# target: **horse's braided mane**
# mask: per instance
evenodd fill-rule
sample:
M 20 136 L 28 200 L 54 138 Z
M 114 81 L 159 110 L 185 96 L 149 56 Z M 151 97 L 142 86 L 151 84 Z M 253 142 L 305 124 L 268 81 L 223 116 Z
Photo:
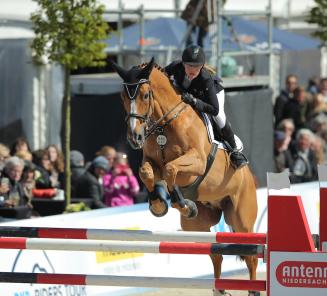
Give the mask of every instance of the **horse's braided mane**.
M 154 67 L 161 72 L 166 76 L 168 77 L 167 72 L 166 74 L 165 69 L 156 63 L 154 63 Z M 137 66 L 140 68 L 143 68 L 149 64 L 147 63 L 143 63 Z

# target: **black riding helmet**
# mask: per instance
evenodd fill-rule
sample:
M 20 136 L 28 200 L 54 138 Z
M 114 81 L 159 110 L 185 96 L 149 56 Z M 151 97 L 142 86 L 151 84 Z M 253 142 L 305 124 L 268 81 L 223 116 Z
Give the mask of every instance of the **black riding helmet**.
M 194 45 L 189 45 L 183 52 L 182 57 L 182 61 L 187 64 L 194 66 L 199 66 L 204 64 L 205 62 L 205 55 L 203 50 L 200 46 Z

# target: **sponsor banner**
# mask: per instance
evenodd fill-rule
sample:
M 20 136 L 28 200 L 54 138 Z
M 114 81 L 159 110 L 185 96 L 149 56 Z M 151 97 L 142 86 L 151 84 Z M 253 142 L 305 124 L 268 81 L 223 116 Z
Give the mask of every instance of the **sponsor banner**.
M 270 263 L 271 261 L 270 272 L 270 295 L 274 296 L 275 295 L 302 296 L 310 294 L 317 296 L 325 296 L 327 289 L 327 254 L 323 253 L 295 252 L 271 252 Z
M 117 252 L 109 252 L 99 251 L 97 252 L 96 253 L 96 262 L 99 263 L 104 263 L 113 261 L 117 261 L 125 259 L 133 259 L 137 257 L 141 257 L 145 255 L 142 253 L 137 253 Z M 139 227 L 130 227 L 132 228 L 122 229 L 123 230 L 140 230 Z

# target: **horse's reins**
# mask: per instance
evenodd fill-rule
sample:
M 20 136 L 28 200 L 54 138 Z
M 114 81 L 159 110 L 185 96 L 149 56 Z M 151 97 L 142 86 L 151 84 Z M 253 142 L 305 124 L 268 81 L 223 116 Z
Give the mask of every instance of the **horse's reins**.
M 163 128 L 165 127 L 171 122 L 179 116 L 181 112 L 185 110 L 188 106 L 188 105 L 183 106 L 179 111 L 174 114 L 175 115 L 163 124 L 164 125 L 159 126 L 159 123 L 162 121 L 178 107 L 182 102 L 181 100 L 181 102 L 177 103 L 171 110 L 166 113 L 160 118 L 152 124 L 149 128 L 146 133 L 145 138 L 149 137 L 158 127 Z

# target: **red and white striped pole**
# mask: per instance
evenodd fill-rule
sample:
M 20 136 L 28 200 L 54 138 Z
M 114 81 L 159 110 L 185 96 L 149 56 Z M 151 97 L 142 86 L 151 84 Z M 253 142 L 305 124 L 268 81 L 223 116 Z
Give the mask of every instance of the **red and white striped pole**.
M 114 286 L 142 287 L 165 288 L 191 288 L 198 289 L 241 290 L 266 291 L 266 282 L 261 280 L 244 280 L 222 279 L 204 279 L 182 278 L 160 277 L 147 277 L 125 276 L 88 275 L 74 274 L 52 274 L 30 273 L 20 273 L 0 272 L 0 282 L 13 283 L 51 284 L 77 285 Z
M 70 239 L 51 239 L 29 238 L 19 238 L 0 237 L 0 249 L 16 249 L 39 250 L 52 250 L 75 251 L 95 251 L 118 252 L 152 253 L 183 254 L 206 254 L 204 255 L 213 254 L 238 255 L 243 256 L 256 255 L 262 258 L 264 253 L 264 246 L 262 245 L 221 244 L 215 243 L 198 243 L 176 242 L 141 242 L 135 241 L 131 242 L 113 241 L 107 241 L 91 240 L 85 241 Z
M 188 242 L 235 243 L 240 244 L 266 244 L 266 233 L 227 233 L 180 231 L 168 232 L 141 230 L 126 230 L 104 229 L 92 229 L 70 228 L 19 227 L 5 226 L 0 226 L 0 236 L 11 237 L 49 238 L 72 239 L 86 239 L 109 240 L 136 241 L 155 241 Z

